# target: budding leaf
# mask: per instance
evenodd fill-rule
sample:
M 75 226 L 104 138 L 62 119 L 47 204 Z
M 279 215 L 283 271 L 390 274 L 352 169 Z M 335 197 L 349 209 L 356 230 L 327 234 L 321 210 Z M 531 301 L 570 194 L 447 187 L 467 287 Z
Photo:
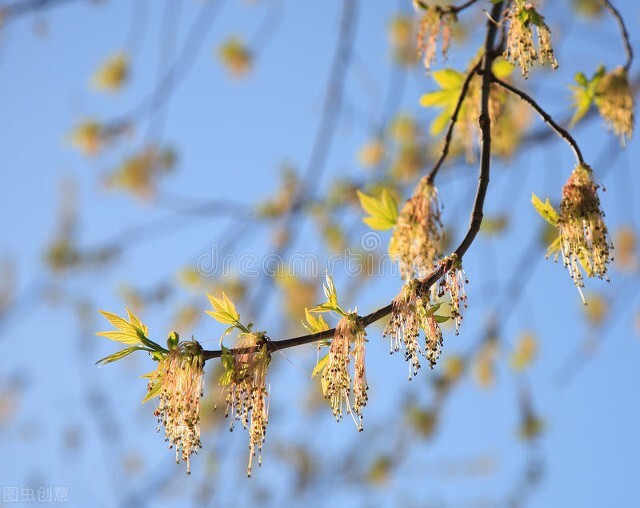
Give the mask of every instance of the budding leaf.
M 322 357 L 318 362 L 314 368 L 311 375 L 312 378 L 320 374 L 325 367 L 329 359 L 329 355 L 328 353 Z
M 321 315 L 316 318 L 309 310 L 305 308 L 306 324 L 303 320 L 302 324 L 309 332 L 314 333 L 318 333 L 329 329 L 329 326 Z
M 562 247 L 562 236 L 558 235 L 547 248 L 546 254 L 545 257 L 548 258 L 553 255 L 555 255 L 557 260 L 557 256 L 560 251 Z
M 135 346 L 131 346 L 133 347 L 126 348 L 108 356 L 101 359 L 96 362 L 96 365 L 104 365 L 121 359 L 136 351 L 141 350 L 150 351 L 146 348 Z
M 327 312 L 335 312 L 344 316 L 348 314 L 340 307 L 338 300 L 337 292 L 331 275 L 327 272 L 326 276 L 326 280 L 323 286 L 324 293 L 327 299 L 324 303 L 318 305 L 311 309 L 310 312 L 320 313 Z
M 548 223 L 555 227 L 557 226 L 559 219 L 559 214 L 553 207 L 550 203 L 548 197 L 544 203 L 532 192 L 532 204 L 541 217 L 545 219 Z
M 162 381 L 159 377 L 148 391 L 147 393 L 141 402 L 143 404 L 159 395 L 161 391 L 162 385 Z
M 600 82 L 606 73 L 605 66 L 600 66 L 593 76 L 589 80 L 583 72 L 576 73 L 574 77 L 575 85 L 570 85 L 569 88 L 572 92 L 572 105 L 575 110 L 570 123 L 570 127 L 575 126 L 586 114 L 592 105 L 598 98 L 597 90 Z
M 503 57 L 499 55 L 492 64 L 492 72 L 497 78 L 502 79 L 506 78 L 511 75 L 515 67 L 514 65 L 509 62 Z
M 101 310 L 99 312 L 107 319 L 116 330 L 104 332 L 97 332 L 97 335 L 105 337 L 115 341 L 130 345 L 137 345 L 142 342 L 141 337 L 147 336 L 148 330 L 134 314 L 128 310 L 127 311 L 129 322 L 115 314 Z
M 424 107 L 435 107 L 442 108 L 442 112 L 434 120 L 429 128 L 432 135 L 437 135 L 443 131 L 452 116 L 457 104 L 462 88 L 465 79 L 463 74 L 452 69 L 445 69 L 434 72 L 431 76 L 442 89 L 425 94 L 420 99 L 420 105 Z
M 397 221 L 398 213 L 398 207 L 395 200 L 389 191 L 385 187 L 379 199 L 365 194 L 360 191 L 357 192 L 362 208 L 369 216 L 364 218 L 362 221 L 374 230 L 386 230 L 394 227 Z
M 207 293 L 207 295 L 214 311 L 204 311 L 219 322 L 223 324 L 235 325 L 239 323 L 240 317 L 239 313 L 237 312 L 234 304 L 228 298 L 224 292 L 222 294 L 222 299 L 213 296 Z

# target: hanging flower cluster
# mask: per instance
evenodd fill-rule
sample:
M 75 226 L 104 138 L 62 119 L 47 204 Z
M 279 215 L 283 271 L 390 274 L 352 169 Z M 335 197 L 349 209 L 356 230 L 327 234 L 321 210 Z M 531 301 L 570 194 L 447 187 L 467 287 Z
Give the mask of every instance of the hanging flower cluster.
M 558 221 L 558 228 L 560 233 L 562 258 L 578 288 L 584 287 L 582 269 L 586 272 L 588 277 L 594 277 L 605 278 L 607 273 L 607 265 L 613 259 L 612 254 L 613 247 L 604 220 L 604 214 L 601 209 L 597 190 L 599 186 L 594 182 L 591 168 L 584 164 L 580 164 L 574 170 L 563 188 Z
M 459 332 L 459 328 L 462 320 L 461 307 L 467 308 L 467 297 L 465 291 L 465 284 L 468 284 L 468 280 L 464 271 L 461 261 L 456 254 L 452 254 L 450 257 L 442 261 L 444 263 L 451 262 L 451 268 L 447 271 L 439 282 L 438 291 L 438 297 L 442 297 L 448 292 L 450 297 L 451 313 L 451 317 L 455 323 L 455 330 L 456 336 Z
M 363 430 L 362 424 L 363 410 L 368 400 L 368 386 L 366 378 L 365 356 L 366 332 L 363 324 L 356 311 L 348 313 L 340 306 L 335 286 L 331 275 L 327 273 L 323 289 L 327 300 L 306 312 L 307 323 L 303 323 L 310 332 L 316 333 L 330 329 L 321 314 L 332 313 L 341 316 L 336 328 L 327 354 L 317 364 L 312 375 L 320 374 L 323 397 L 329 402 L 335 419 L 340 421 L 345 413 L 351 415 L 359 431 Z M 353 356 L 353 370 L 349 369 Z M 313 313 L 320 314 L 317 318 Z
M 455 13 L 446 11 L 439 6 L 426 6 L 421 8 L 424 12 L 420 21 L 417 42 L 417 46 L 418 56 L 422 58 L 423 63 L 426 70 L 430 70 L 432 63 L 436 56 L 437 50 L 437 41 L 439 36 L 441 36 L 441 55 L 446 59 L 447 54 L 452 34 L 452 29 L 451 25 L 456 21 L 456 17 Z
M 365 343 L 366 332 L 360 321 L 354 312 L 343 317 L 338 324 L 330 347 L 327 360 L 321 376 L 323 395 L 329 402 L 334 416 L 339 422 L 345 412 L 352 415 L 359 430 L 362 430 L 362 412 L 368 400 L 365 364 Z M 352 354 L 354 358 L 353 379 L 353 401 L 351 396 L 352 388 L 352 380 L 349 367 Z
M 544 17 L 537 12 L 534 6 L 524 0 L 515 0 L 514 5 L 506 12 L 505 17 L 509 24 L 506 47 L 504 55 L 507 60 L 521 68 L 522 75 L 526 78 L 533 63 L 537 60 L 542 64 L 549 63 L 553 69 L 558 68 L 558 63 L 555 57 L 551 43 L 550 30 L 544 21 Z M 534 28 L 537 33 L 537 49 L 534 41 Z
M 625 140 L 632 138 L 635 123 L 634 112 L 634 101 L 626 70 L 622 67 L 619 67 L 604 75 L 598 83 L 596 101 L 600 114 L 611 127 L 616 135 L 620 137 L 622 143 L 624 144 Z
M 157 370 L 149 374 L 148 394 L 153 394 L 159 390 L 159 403 L 154 413 L 158 420 L 158 432 L 163 425 L 165 429 L 165 439 L 169 444 L 170 448 L 175 447 L 177 464 L 181 459 L 187 463 L 187 473 L 190 474 L 190 456 L 202 447 L 200 439 L 200 400 L 203 394 L 203 374 L 204 360 L 202 348 L 198 342 L 193 340 L 178 343 L 159 363 Z
M 429 293 L 420 281 L 414 279 L 405 283 L 400 293 L 393 301 L 391 317 L 383 333 L 384 337 L 390 337 L 390 353 L 398 352 L 402 348 L 404 352 L 405 359 L 409 364 L 409 379 L 416 375 L 420 366 L 419 356 L 423 355 L 429 362 L 430 366 L 434 367 L 440 355 L 442 346 L 442 332 L 438 323 L 441 317 L 434 315 L 440 305 L 431 305 Z M 425 334 L 425 345 L 423 350 L 418 340 L 421 328 Z
M 226 387 L 226 401 L 225 417 L 231 417 L 230 430 L 233 430 L 234 422 L 241 422 L 244 428 L 249 430 L 250 437 L 247 475 L 251 476 L 254 456 L 258 453 L 258 466 L 262 461 L 262 447 L 265 440 L 266 429 L 268 422 L 268 390 L 266 384 L 266 376 L 271 357 L 267 345 L 267 340 L 264 332 L 241 333 L 234 349 L 239 352 L 232 354 L 226 349 L 222 360 L 225 371 L 220 380 L 220 384 Z
M 399 261 L 402 277 L 407 280 L 413 277 L 415 272 L 422 274 L 431 269 L 434 263 L 442 255 L 443 233 L 443 228 L 441 220 L 440 204 L 436 187 L 423 177 L 417 186 L 411 198 L 409 198 L 399 214 L 389 247 L 390 256 Z

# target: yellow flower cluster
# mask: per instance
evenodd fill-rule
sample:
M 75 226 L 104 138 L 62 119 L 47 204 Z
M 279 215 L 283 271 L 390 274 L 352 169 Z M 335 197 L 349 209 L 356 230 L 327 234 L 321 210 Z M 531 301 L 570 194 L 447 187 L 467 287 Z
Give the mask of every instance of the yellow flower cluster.
M 418 55 L 422 57 L 423 63 L 426 70 L 429 70 L 437 52 L 437 41 L 439 36 L 441 36 L 441 54 L 445 59 L 450 43 L 452 32 L 451 24 L 456 21 L 456 16 L 452 13 L 443 11 L 442 7 L 436 6 L 428 6 L 421 19 L 418 32 L 417 45 Z
M 344 412 L 352 415 L 359 430 L 362 430 L 362 412 L 368 401 L 365 362 L 365 352 L 366 332 L 356 314 L 348 314 L 343 317 L 338 324 L 330 348 L 326 365 L 322 372 L 321 379 L 324 398 L 329 400 L 333 413 L 337 420 L 341 419 Z M 349 367 L 352 353 L 354 357 L 353 382 L 353 402 L 351 402 L 351 378 Z M 350 347 L 354 343 L 353 353 Z
M 175 447 L 177 463 L 181 459 L 187 463 L 187 473 L 190 473 L 190 456 L 201 448 L 200 433 L 200 402 L 203 392 L 203 372 L 204 360 L 202 347 L 195 341 L 180 342 L 176 348 L 172 349 L 159 363 L 157 370 L 150 375 L 149 391 L 153 390 L 156 385 L 160 383 L 159 403 L 155 413 L 159 423 L 158 430 L 164 425 L 166 439 L 169 443 L 170 448 Z
M 628 78 L 627 72 L 623 67 L 619 67 L 614 70 L 606 74 L 601 80 L 598 85 L 596 102 L 601 115 L 611 127 L 616 135 L 620 137 L 622 144 L 627 139 L 631 139 L 633 132 L 635 120 L 634 117 L 634 102 Z
M 383 333 L 384 337 L 390 337 L 391 353 L 396 352 L 403 348 L 405 359 L 410 365 L 409 379 L 416 375 L 420 366 L 419 356 L 424 355 L 433 369 L 441 353 L 442 341 L 442 332 L 434 315 L 430 308 L 430 298 L 423 289 L 421 282 L 415 279 L 407 282 L 403 287 L 401 293 L 393 300 L 391 317 Z M 421 327 L 425 333 L 425 346 L 424 352 L 418 341 L 419 334 Z
M 606 277 L 608 263 L 613 260 L 612 253 L 613 245 L 611 244 L 597 192 L 598 186 L 593 180 L 591 167 L 581 164 L 574 169 L 563 189 L 558 224 L 561 240 L 561 250 L 564 263 L 578 288 L 584 287 L 584 283 L 581 268 L 591 277 L 596 276 L 600 278 Z
M 509 28 L 507 36 L 507 42 L 504 57 L 512 63 L 519 66 L 524 77 L 528 77 L 529 71 L 534 61 L 539 60 L 541 64 L 549 63 L 554 70 L 558 65 L 551 43 L 550 31 L 543 18 L 532 5 L 522 0 L 516 0 L 512 8 L 507 11 L 506 18 L 509 22 Z M 537 49 L 534 41 L 534 28 L 537 33 Z
M 264 442 L 268 420 L 268 390 L 266 384 L 266 376 L 271 357 L 267 345 L 264 332 L 241 333 L 234 350 L 247 350 L 238 353 L 228 360 L 231 364 L 231 368 L 224 373 L 220 384 L 227 385 L 225 417 L 231 417 L 230 429 L 233 430 L 234 422 L 239 420 L 245 429 L 249 429 L 250 438 L 247 474 L 250 478 L 252 472 L 253 460 L 257 451 L 259 467 L 262 460 L 262 447 Z
M 406 203 L 399 214 L 397 223 L 390 242 L 389 252 L 391 256 L 399 261 L 402 277 L 407 280 L 413 277 L 414 273 L 423 274 L 432 268 L 434 262 L 441 256 L 443 239 L 442 223 L 440 217 L 440 207 L 437 190 L 424 176 L 417 186 L 412 197 Z

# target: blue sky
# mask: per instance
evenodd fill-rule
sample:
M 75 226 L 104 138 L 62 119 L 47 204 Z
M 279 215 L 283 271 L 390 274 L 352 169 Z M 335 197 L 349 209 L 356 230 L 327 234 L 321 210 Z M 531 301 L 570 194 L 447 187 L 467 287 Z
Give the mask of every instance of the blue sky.
M 271 502 L 345 506 L 451 506 L 500 505 L 517 484 L 530 455 L 544 461 L 544 476 L 526 500 L 526 506 L 634 506 L 637 494 L 640 413 L 632 399 L 640 386 L 639 362 L 637 275 L 614 270 L 611 284 L 589 280 L 588 289 L 612 300 L 609 317 L 599 329 L 585 325 L 581 300 L 562 264 L 545 261 L 541 244 L 520 274 L 516 268 L 543 224 L 529 204 L 530 192 L 556 201 L 573 165 L 572 152 L 559 140 L 527 146 L 514 159 L 494 163 L 486 215 L 513 214 L 505 236 L 480 236 L 465 258 L 469 304 L 459 337 L 445 330 L 445 355 L 473 350 L 485 333 L 489 313 L 495 308 L 502 350 L 494 389 L 481 391 L 467 374 L 446 402 L 433 440 L 415 438 L 388 483 L 375 487 L 331 476 L 351 459 L 356 472 L 394 447 L 394 434 L 411 433 L 400 409 L 405 397 L 428 408 L 434 397 L 427 380 L 439 372 L 425 369 L 407 384 L 405 363 L 391 356 L 378 328 L 369 329 L 368 368 L 371 390 L 365 432 L 360 435 L 348 420 L 335 425 L 328 408 L 305 410 L 316 352 L 312 345 L 275 357 L 271 380 L 272 408 L 263 466 L 250 481 L 245 479 L 247 432 L 219 429 L 204 436 L 204 450 L 192 463 L 194 474 L 187 478 L 155 430 L 152 407 L 139 405 L 146 387 L 139 375 L 154 367 L 143 355 L 98 369 L 92 363 L 116 349 L 93 332 L 106 328 L 95 309 L 124 310 L 118 287 L 125 282 L 141 289 L 176 280 L 175 273 L 214 247 L 233 241 L 232 253 L 264 255 L 273 250 L 269 228 L 259 224 L 242 237 L 234 216 L 178 217 L 174 230 L 138 243 L 108 267 L 60 276 L 47 273 L 42 254 L 58 228 L 59 186 L 64 178 L 77 183 L 79 221 L 76 234 L 80 246 L 98 246 L 126 229 L 171 215 L 163 206 L 103 188 L 103 174 L 149 139 L 174 145 L 179 155 L 178 169 L 160 182 L 160 195 L 209 199 L 226 198 L 253 206 L 276 192 L 283 163 L 305 170 L 322 110 L 326 80 L 338 30 L 341 3 L 280 2 L 223 2 L 186 75 L 161 111 L 165 121 L 144 119 L 134 134 L 98 160 L 83 159 L 64 137 L 85 115 L 107 120 L 127 113 L 148 95 L 172 52 L 163 23 L 174 27 L 178 49 L 182 46 L 203 3 L 189 1 L 165 15 L 159 1 L 112 1 L 97 5 L 80 1 L 8 23 L 0 33 L 0 207 L 3 217 L 0 253 L 13 258 L 21 310 L 0 325 L 0 388 L 19 381 L 19 402 L 15 414 L 1 425 L 1 486 L 69 486 L 70 506 L 141 506 L 140 489 L 152 506 L 190 506 L 205 486 L 216 491 L 208 506 L 230 506 L 257 499 L 266 490 Z M 403 2 L 360 3 L 353 64 L 347 76 L 344 109 L 318 190 L 321 194 L 336 176 L 369 177 L 356 161 L 357 151 L 381 123 L 390 61 L 386 32 L 388 20 L 398 9 L 409 10 Z M 612 67 L 623 60 L 615 24 L 606 16 L 596 23 L 573 17 L 568 7 L 546 2 L 545 14 L 552 29 L 561 67 L 556 73 L 537 71 L 525 85 L 557 118 L 565 118 L 569 105 L 568 84 L 576 70 L 591 74 L 600 62 Z M 638 176 L 633 166 L 640 148 L 633 140 L 622 153 L 598 117 L 574 132 L 606 191 L 601 197 L 611 232 L 623 225 L 638 229 Z M 459 239 L 465 229 L 476 180 L 476 165 L 456 164 L 441 175 L 440 193 L 445 205 L 443 218 Z M 271 8 L 277 14 L 273 34 L 260 42 L 253 71 L 243 80 L 231 80 L 215 57 L 216 47 L 232 34 L 252 40 Z M 315 487 L 299 498 L 291 499 L 294 476 L 278 451 L 282 444 L 305 444 L 325 465 Z M 89 78 L 102 60 L 120 48 L 132 52 L 132 78 L 121 94 L 105 95 L 90 89 Z M 518 440 L 518 390 L 523 382 L 531 389 L 534 407 L 546 423 L 546 430 L 533 447 Z M 372 281 L 344 306 L 366 313 L 388 302 L 400 288 L 400 280 L 388 276 Z M 512 374 L 505 359 L 522 330 L 532 330 L 539 339 L 539 358 L 523 377 Z M 159 341 L 170 329 L 174 304 L 191 297 L 207 308 L 205 295 L 177 291 L 165 305 L 150 306 L 141 316 Z M 401 108 L 427 126 L 434 114 L 417 106 L 420 94 L 434 90 L 434 82 L 419 69 L 408 75 Z M 276 300 L 265 301 L 258 325 L 279 339 L 286 329 Z M 329 256 L 308 219 L 292 252 L 315 252 L 321 262 Z M 224 327 L 206 317 L 194 330 L 179 330 L 184 338 L 193 334 L 213 349 Z M 635 45 L 640 12 L 632 0 L 618 0 Z M 563 377 L 588 338 L 599 345 L 569 380 Z M 462 67 L 473 50 L 455 42 L 447 65 Z M 501 296 L 515 273 L 524 288 L 516 304 Z M 147 10 L 147 23 L 129 35 L 134 4 Z M 80 323 L 73 306 L 81 300 L 90 310 L 88 320 Z M 57 287 L 46 299 L 29 287 Z M 357 211 L 344 219 L 345 224 L 359 223 Z M 365 111 L 377 121 L 364 123 L 360 112 Z M 37 23 L 47 25 L 43 35 L 33 31 Z M 350 282 L 337 274 L 338 290 Z M 532 116 L 532 129 L 543 125 Z

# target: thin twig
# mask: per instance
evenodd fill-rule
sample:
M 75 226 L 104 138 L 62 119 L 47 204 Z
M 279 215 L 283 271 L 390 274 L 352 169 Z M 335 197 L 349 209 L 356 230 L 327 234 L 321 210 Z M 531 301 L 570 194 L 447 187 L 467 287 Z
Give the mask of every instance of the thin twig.
M 457 6 L 453 5 L 452 5 L 445 9 L 448 13 L 449 12 L 453 14 L 456 14 L 464 10 L 472 5 L 478 1 L 476 0 L 468 0 L 468 1 L 464 3 Z
M 489 182 L 491 158 L 491 123 L 489 109 L 490 88 L 492 75 L 491 71 L 493 62 L 497 55 L 494 46 L 498 27 L 491 19 L 500 19 L 504 1 L 493 5 L 487 25 L 487 30 L 484 48 L 484 54 L 482 68 L 482 77 L 479 124 L 482 137 L 479 176 L 478 185 L 469 227 L 467 233 L 460 246 L 456 249 L 455 254 L 461 259 L 479 232 L 483 217 L 484 202 Z
M 568 131 L 555 122 L 551 116 L 531 97 L 523 91 L 499 79 L 495 75 L 491 74 L 491 80 L 505 89 L 514 94 L 526 102 L 535 109 L 545 122 L 550 125 L 553 130 L 569 144 L 572 149 L 579 164 L 585 164 L 580 148 L 575 140 Z
M 462 86 L 460 94 L 454 111 L 449 121 L 449 126 L 445 136 L 443 148 L 440 157 L 428 175 L 427 180 L 429 184 L 432 184 L 440 168 L 446 159 L 448 155 L 455 125 L 463 103 L 468 91 L 470 83 L 473 77 L 478 71 L 483 60 L 479 60 L 478 62 L 468 74 Z
M 626 54 L 626 61 L 623 67 L 628 72 L 633 60 L 633 51 L 626 25 L 622 16 L 609 0 L 600 0 L 601 5 L 614 17 L 619 27 Z
M 483 206 L 489 181 L 491 154 L 491 143 L 489 109 L 489 98 L 491 79 L 491 68 L 495 55 L 493 48 L 497 30 L 496 26 L 488 21 L 483 62 L 483 77 L 481 99 L 481 110 L 479 119 L 482 136 L 482 148 L 478 186 L 468 231 L 461 243 L 455 251 L 456 258 L 461 259 L 473 242 L 480 228 L 483 214 Z M 334 328 L 325 331 L 293 338 L 267 342 L 268 351 L 274 351 L 311 343 L 331 337 L 336 333 Z M 440 279 L 451 267 L 454 257 L 450 256 L 444 260 L 421 281 L 424 287 L 428 289 Z M 362 325 L 366 327 L 390 314 L 392 310 L 392 303 L 360 318 Z M 208 350 L 203 352 L 205 360 L 222 357 L 222 350 Z M 493 5 L 492 17 L 500 17 L 503 5 L 503 1 Z M 246 348 L 230 349 L 231 354 L 247 353 Z
M 460 12 L 466 9 L 478 1 L 479 0 L 469 0 L 459 5 L 437 6 L 436 7 L 441 13 L 448 14 L 453 14 L 455 15 Z M 428 5 L 420 0 L 416 3 L 422 8 L 426 10 L 428 7 Z

